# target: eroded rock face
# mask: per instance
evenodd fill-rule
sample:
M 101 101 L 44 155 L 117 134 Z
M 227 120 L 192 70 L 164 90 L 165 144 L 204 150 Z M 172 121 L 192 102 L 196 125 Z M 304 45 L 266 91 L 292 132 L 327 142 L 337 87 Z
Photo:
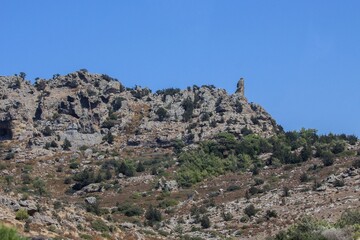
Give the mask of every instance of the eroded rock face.
M 220 132 L 229 132 L 239 136 L 246 132 L 252 131 L 265 137 L 271 136 L 278 130 L 278 126 L 268 113 L 261 106 L 248 102 L 244 96 L 244 80 L 240 80 L 235 94 L 230 95 L 223 89 L 218 89 L 212 86 L 190 87 L 185 90 L 165 90 L 153 93 L 147 88 L 136 87 L 132 89 L 127 89 L 118 81 L 106 75 L 95 74 L 79 71 L 63 76 L 56 76 L 49 80 L 38 80 L 34 86 L 19 77 L 0 77 L 0 140 L 17 139 L 29 139 L 33 144 L 29 147 L 43 147 L 47 141 L 55 141 L 60 147 L 65 139 L 69 140 L 74 148 L 83 145 L 97 145 L 107 140 L 103 138 L 110 133 L 115 137 L 115 143 L 126 146 L 170 147 L 173 140 L 179 139 L 190 143 L 194 143 L 206 139 L 210 139 Z

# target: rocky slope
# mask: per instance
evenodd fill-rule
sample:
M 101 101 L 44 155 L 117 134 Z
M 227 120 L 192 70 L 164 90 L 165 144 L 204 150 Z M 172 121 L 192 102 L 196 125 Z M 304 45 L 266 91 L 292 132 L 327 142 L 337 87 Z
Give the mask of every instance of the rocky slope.
M 359 142 L 355 136 L 337 135 L 318 136 L 313 129 L 285 133 L 261 106 L 248 102 L 244 95 L 244 83 L 242 79 L 238 82 L 236 93 L 230 95 L 224 90 L 209 86 L 193 86 L 183 90 L 170 88 L 152 93 L 148 88 L 126 88 L 118 81 L 106 75 L 94 74 L 82 70 L 63 76 L 55 75 L 51 80 L 37 79 L 34 86 L 20 76 L 0 77 L 0 223 L 16 227 L 21 234 L 36 239 L 242 239 L 264 239 L 288 227 L 306 215 L 334 222 L 347 210 L 359 209 L 360 157 Z M 323 230 L 330 239 L 349 239 L 354 229 L 333 229 L 329 227 Z
M 212 138 L 215 134 L 225 131 L 241 136 L 243 131 L 247 129 L 264 136 L 270 136 L 274 134 L 278 127 L 269 114 L 261 106 L 248 102 L 239 89 L 236 94 L 228 95 L 224 89 L 217 89 L 213 86 L 191 87 L 185 90 L 173 89 L 165 89 L 154 94 L 147 88 L 136 87 L 131 89 L 125 87 L 118 81 L 106 75 L 92 74 L 85 71 L 79 71 L 63 76 L 56 76 L 49 80 L 38 79 L 33 86 L 18 76 L 6 77 L 0 77 L 0 121 L 1 139 L 29 140 L 29 145 L 43 146 L 46 141 L 63 141 L 66 137 L 72 144 L 95 145 L 101 143 L 103 137 L 110 131 L 115 137 L 117 143 L 121 146 L 132 145 L 157 147 L 171 144 L 173 140 L 180 139 L 190 142 L 197 142 L 204 139 Z

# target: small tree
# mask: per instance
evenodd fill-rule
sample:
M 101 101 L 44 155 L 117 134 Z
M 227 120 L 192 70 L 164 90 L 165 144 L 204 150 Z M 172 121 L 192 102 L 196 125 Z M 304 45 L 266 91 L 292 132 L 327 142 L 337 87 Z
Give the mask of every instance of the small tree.
M 70 142 L 66 137 L 62 146 L 63 150 L 69 150 L 72 145 L 71 144 Z
M 24 80 L 25 80 L 26 74 L 25 72 L 20 72 L 19 75 L 19 77 L 23 79 Z
M 168 114 L 167 110 L 162 107 L 158 108 L 160 109 L 157 109 L 156 113 L 158 117 L 158 120 L 161 121 L 165 120 L 168 116 Z

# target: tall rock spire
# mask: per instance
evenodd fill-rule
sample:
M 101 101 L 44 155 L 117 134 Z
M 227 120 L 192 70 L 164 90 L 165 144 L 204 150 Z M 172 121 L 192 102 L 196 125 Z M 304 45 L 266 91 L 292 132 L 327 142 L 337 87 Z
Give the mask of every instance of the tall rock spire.
M 243 99 L 244 95 L 244 78 L 240 78 L 240 79 L 237 84 L 237 88 L 236 93 L 240 95 L 240 97 L 242 97 Z

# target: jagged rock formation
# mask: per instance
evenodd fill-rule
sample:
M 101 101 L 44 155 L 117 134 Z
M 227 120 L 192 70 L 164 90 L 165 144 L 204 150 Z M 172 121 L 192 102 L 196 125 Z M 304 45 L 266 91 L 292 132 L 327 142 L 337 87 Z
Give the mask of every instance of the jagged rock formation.
M 41 146 L 50 141 L 61 141 L 67 138 L 73 145 L 93 145 L 101 143 L 104 136 L 110 131 L 120 145 L 147 146 L 170 146 L 172 140 L 181 139 L 189 143 L 195 143 L 201 140 L 212 138 L 216 133 L 227 131 L 240 136 L 246 131 L 251 131 L 266 137 L 274 134 L 279 129 L 271 117 L 261 106 L 248 102 L 244 96 L 244 80 L 240 79 L 236 93 L 229 96 L 226 91 L 212 86 L 189 87 L 185 90 L 173 89 L 167 89 L 152 93 L 149 89 L 140 87 L 126 88 L 117 80 L 103 74 L 91 74 L 85 71 L 78 71 L 64 76 L 55 75 L 53 79 L 48 80 L 38 79 L 34 85 L 17 76 L 5 77 L 0 77 L 0 96 L 2 100 L 0 104 L 0 139 L 28 139 L 30 146 Z

